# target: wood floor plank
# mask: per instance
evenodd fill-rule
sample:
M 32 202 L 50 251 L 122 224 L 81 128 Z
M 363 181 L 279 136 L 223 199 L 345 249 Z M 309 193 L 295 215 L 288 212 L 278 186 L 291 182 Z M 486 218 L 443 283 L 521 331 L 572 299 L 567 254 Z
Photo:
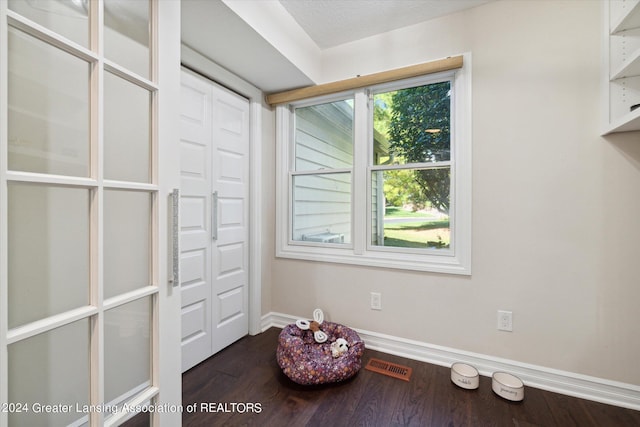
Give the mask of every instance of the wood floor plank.
M 363 378 L 369 376 L 378 375 L 379 377 L 371 382 L 370 386 L 366 388 L 360 396 L 358 404 L 354 412 L 348 420 L 344 420 L 345 425 L 355 425 L 386 426 L 390 425 L 393 417 L 393 408 L 397 407 L 402 391 L 395 383 L 400 380 L 367 371 L 361 372 Z M 380 408 L 389 408 L 381 412 Z
M 260 411 L 197 412 L 183 415 L 183 426 L 272 426 L 276 427 L 319 426 L 439 426 L 500 427 L 506 426 L 525 427 L 583 426 L 606 427 L 640 427 L 640 412 L 526 387 L 524 402 L 510 402 L 495 395 L 491 389 L 491 378 L 480 377 L 480 387 L 476 390 L 464 390 L 451 383 L 449 368 L 411 360 L 366 349 L 363 359 L 363 366 L 372 357 L 411 367 L 413 371 L 411 380 L 407 382 L 362 369 L 354 378 L 339 384 L 309 387 L 297 385 L 287 378 L 278 367 L 275 356 L 279 329 L 272 328 L 259 335 L 244 338 L 187 372 L 183 376 L 183 404 L 232 403 L 259 404 Z
M 553 422 L 557 425 L 564 425 L 568 427 L 579 426 L 595 426 L 594 421 L 586 411 L 580 400 L 576 399 L 556 393 L 548 392 L 542 394 L 545 401 L 553 418 Z
M 343 383 L 335 384 L 324 386 L 326 390 L 322 400 L 316 405 L 316 410 L 310 422 L 311 425 L 326 426 L 334 425 L 336 419 L 341 420 L 351 419 L 357 410 L 360 398 L 366 388 L 376 384 L 370 384 L 368 377 L 359 374 Z
M 435 371 L 429 368 L 424 364 L 417 363 L 416 366 L 411 366 L 413 369 L 412 381 L 404 388 L 402 397 L 397 408 L 395 409 L 392 421 L 392 425 L 403 426 L 421 426 L 424 420 L 430 418 L 432 413 L 433 397 L 435 395 L 436 379 L 434 375 Z
M 624 409 L 617 410 L 613 409 L 615 407 L 597 402 L 582 400 L 580 404 L 594 421 L 593 426 L 640 426 L 640 411 L 636 411 Z

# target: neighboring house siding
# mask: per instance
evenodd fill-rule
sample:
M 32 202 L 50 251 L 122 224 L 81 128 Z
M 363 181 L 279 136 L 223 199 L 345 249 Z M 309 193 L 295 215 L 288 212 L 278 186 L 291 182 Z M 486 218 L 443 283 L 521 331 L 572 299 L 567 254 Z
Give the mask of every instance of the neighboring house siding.
M 353 112 L 352 107 L 345 102 L 318 105 L 310 108 L 301 108 L 296 111 L 295 141 L 296 145 L 296 171 L 309 171 L 333 169 L 351 169 L 353 162 L 353 127 L 352 122 Z M 351 242 L 351 173 L 343 173 L 299 175 L 294 177 L 293 188 L 293 240 L 304 240 L 311 236 L 325 233 L 344 234 L 344 242 Z

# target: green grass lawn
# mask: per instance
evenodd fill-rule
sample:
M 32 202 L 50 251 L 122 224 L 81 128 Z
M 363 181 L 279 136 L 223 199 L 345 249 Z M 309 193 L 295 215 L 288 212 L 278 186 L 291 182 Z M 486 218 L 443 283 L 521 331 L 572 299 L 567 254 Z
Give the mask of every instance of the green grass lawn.
M 434 216 L 426 212 L 406 210 L 400 207 L 385 207 L 385 218 L 389 218 L 402 217 L 404 218 L 409 217 L 432 218 L 434 218 Z
M 432 221 L 420 221 L 396 224 L 387 224 L 384 231 L 385 239 L 385 246 L 416 248 L 436 247 L 439 248 L 448 248 L 450 244 L 450 239 L 449 220 L 436 220 Z

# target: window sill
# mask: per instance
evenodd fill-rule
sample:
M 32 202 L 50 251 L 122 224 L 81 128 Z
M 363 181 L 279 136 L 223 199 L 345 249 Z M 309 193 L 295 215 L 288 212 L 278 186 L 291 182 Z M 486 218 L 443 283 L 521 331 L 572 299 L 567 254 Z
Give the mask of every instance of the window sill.
M 464 275 L 471 275 L 470 254 L 455 254 L 451 251 L 441 254 L 432 253 L 426 254 L 404 253 L 393 253 L 385 251 L 366 251 L 362 254 L 355 254 L 353 248 L 346 248 L 290 245 L 277 248 L 276 256 L 282 258 L 355 265 L 393 269 Z

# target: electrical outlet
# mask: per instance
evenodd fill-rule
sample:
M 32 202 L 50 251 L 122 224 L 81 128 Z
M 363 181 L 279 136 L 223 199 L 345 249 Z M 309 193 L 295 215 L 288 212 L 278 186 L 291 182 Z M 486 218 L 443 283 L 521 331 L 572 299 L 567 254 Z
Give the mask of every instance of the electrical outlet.
M 498 310 L 497 315 L 497 330 L 507 331 L 511 332 L 513 329 L 513 325 L 512 312 L 510 311 Z
M 381 310 L 382 309 L 381 300 L 381 293 L 375 292 L 371 292 L 371 299 L 370 301 L 371 305 L 371 309 L 377 310 Z

